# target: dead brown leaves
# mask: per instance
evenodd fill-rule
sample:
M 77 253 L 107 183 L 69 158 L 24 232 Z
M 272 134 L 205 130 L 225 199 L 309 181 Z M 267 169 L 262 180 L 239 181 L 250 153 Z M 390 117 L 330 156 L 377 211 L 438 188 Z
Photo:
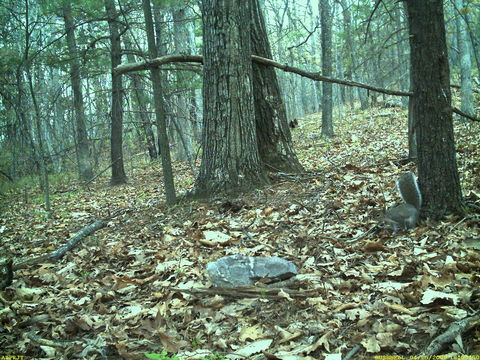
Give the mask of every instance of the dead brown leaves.
M 270 359 L 318 359 L 346 353 L 359 344 L 357 359 L 380 354 L 417 355 L 434 336 L 446 330 L 450 323 L 468 316 L 479 308 L 477 289 L 479 283 L 478 218 L 448 219 L 441 223 L 422 222 L 414 231 L 393 236 L 386 230 L 371 233 L 357 241 L 353 241 L 375 225 L 377 216 L 397 199 L 393 185 L 397 174 L 410 167 L 398 161 L 406 156 L 406 115 L 397 109 L 373 110 L 368 113 L 349 112 L 337 124 L 337 136 L 331 139 L 319 138 L 320 119 L 314 116 L 301 120 L 293 135 L 302 140 L 297 147 L 302 162 L 310 172 L 302 176 L 283 178 L 270 187 L 247 194 L 239 198 L 210 203 L 186 202 L 168 210 L 164 205 L 162 188 L 157 185 L 158 165 L 130 170 L 131 184 L 113 188 L 108 186 L 108 179 L 101 179 L 90 188 L 57 195 L 54 199 L 55 217 L 48 221 L 37 199 L 14 198 L 0 220 L 3 256 L 18 259 L 41 255 L 57 248 L 93 219 L 107 219 L 108 226 L 87 238 L 58 263 L 39 265 L 17 272 L 13 284 L 1 294 L 0 322 L 3 328 L 0 345 L 3 351 L 41 357 L 145 359 L 144 352 L 159 353 L 165 349 L 183 358 L 198 359 L 211 353 L 228 354 L 233 358 L 253 358 L 260 354 Z M 200 291 L 211 286 L 205 274 L 205 264 L 222 256 L 238 253 L 255 256 L 281 256 L 295 262 L 301 274 L 283 290 L 269 288 L 235 292 L 232 297 L 220 292 Z M 465 168 L 469 160 L 460 153 L 466 198 L 479 202 L 478 170 Z M 480 333 L 473 331 L 452 345 L 446 352 L 475 354 L 479 352 Z M 478 141 L 478 126 L 467 133 L 460 125 L 460 147 L 471 150 Z M 187 171 L 177 164 L 177 185 L 183 189 L 193 182 Z

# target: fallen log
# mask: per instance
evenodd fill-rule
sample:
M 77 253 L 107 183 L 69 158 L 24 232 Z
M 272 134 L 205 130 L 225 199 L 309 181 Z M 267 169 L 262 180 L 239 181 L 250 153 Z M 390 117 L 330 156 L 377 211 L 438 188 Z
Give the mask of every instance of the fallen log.
M 0 284 L 0 290 L 4 289 L 12 283 L 13 279 L 13 271 L 25 268 L 30 265 L 45 262 L 56 262 L 79 243 L 82 239 L 88 236 L 94 232 L 106 226 L 105 222 L 101 220 L 98 220 L 93 223 L 85 227 L 78 232 L 69 240 L 63 245 L 49 254 L 40 256 L 30 259 L 28 259 L 12 265 L 12 261 L 10 258 L 4 265 L 6 277 Z

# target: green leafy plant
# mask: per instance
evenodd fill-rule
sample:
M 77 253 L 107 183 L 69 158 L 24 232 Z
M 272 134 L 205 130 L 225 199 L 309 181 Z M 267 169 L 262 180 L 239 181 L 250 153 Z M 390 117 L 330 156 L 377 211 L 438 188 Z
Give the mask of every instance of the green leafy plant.
M 166 350 L 162 350 L 162 352 L 160 353 L 144 353 L 144 354 L 148 359 L 155 360 L 180 360 L 178 357 L 174 355 L 170 356 L 168 355 Z
M 144 353 L 144 354 L 148 359 L 155 360 L 183 360 L 181 359 L 175 355 L 173 355 L 169 356 L 166 350 L 162 350 L 162 352 L 160 353 Z M 222 355 L 217 354 L 213 354 L 206 357 L 204 357 L 198 360 L 226 360 L 226 357 Z
M 83 270 L 80 274 L 80 277 L 87 280 L 90 278 L 91 274 L 90 272 L 84 270 L 84 272 Z

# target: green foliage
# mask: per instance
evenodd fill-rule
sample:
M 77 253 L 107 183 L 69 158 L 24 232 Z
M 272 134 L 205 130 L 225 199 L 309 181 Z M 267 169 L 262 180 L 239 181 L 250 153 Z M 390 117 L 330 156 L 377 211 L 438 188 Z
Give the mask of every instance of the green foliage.
M 0 179 L 0 194 L 14 193 L 20 193 L 23 191 L 27 191 L 38 184 L 38 177 L 30 175 L 22 178 L 15 182 L 5 181 L 2 179 Z
M 163 349 L 161 353 L 144 353 L 144 354 L 148 359 L 155 360 L 180 360 L 177 356 L 173 355 L 172 356 L 168 356 L 167 351 Z
M 184 1 L 174 0 L 152 0 L 153 5 L 162 8 L 172 5 L 180 4 L 184 5 Z
M 86 280 L 88 280 L 91 276 L 91 272 L 84 270 L 80 273 L 80 277 Z
M 175 355 L 173 355 L 169 356 L 166 350 L 164 350 L 160 353 L 144 353 L 144 354 L 148 359 L 155 360 L 184 360 L 182 359 L 181 359 Z M 223 356 L 218 354 L 212 354 L 212 355 L 198 359 L 201 360 L 226 360 L 226 357 Z
M 24 176 L 13 182 L 5 180 L 0 176 L 0 194 L 15 194 L 20 195 L 27 192 L 30 201 L 44 203 L 43 194 L 30 194 L 38 190 L 39 182 L 38 174 L 33 174 Z M 77 177 L 77 173 L 65 171 L 64 172 L 51 174 L 49 176 L 49 181 L 52 188 L 61 187 L 63 184 L 70 183 Z M 59 199 L 68 200 L 74 199 L 78 196 L 76 192 L 71 192 L 71 191 L 52 195 L 52 199 L 59 198 Z

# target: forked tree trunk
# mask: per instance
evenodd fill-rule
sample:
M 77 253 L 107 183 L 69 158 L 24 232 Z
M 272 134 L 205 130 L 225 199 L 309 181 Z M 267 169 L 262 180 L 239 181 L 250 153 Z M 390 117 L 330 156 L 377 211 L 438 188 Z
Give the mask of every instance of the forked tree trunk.
M 199 175 L 196 182 L 196 195 L 207 196 L 216 193 L 227 193 L 245 190 L 268 182 L 261 166 L 256 140 L 254 110 L 252 87 L 252 71 L 249 21 L 249 1 L 215 0 L 202 0 L 203 13 L 204 65 L 203 99 L 204 107 L 203 146 L 202 161 Z
M 276 172 L 280 171 L 285 172 L 299 172 L 303 170 L 293 149 L 292 140 L 289 126 L 288 126 L 285 106 L 280 93 L 280 89 L 274 68 L 257 64 L 253 64 L 253 86 L 255 110 L 257 144 L 261 160 L 266 170 Z M 252 54 L 271 59 L 273 58 L 266 31 L 264 18 L 259 5 L 258 0 L 250 0 L 252 4 L 251 9 L 252 28 L 251 32 L 252 46 Z

